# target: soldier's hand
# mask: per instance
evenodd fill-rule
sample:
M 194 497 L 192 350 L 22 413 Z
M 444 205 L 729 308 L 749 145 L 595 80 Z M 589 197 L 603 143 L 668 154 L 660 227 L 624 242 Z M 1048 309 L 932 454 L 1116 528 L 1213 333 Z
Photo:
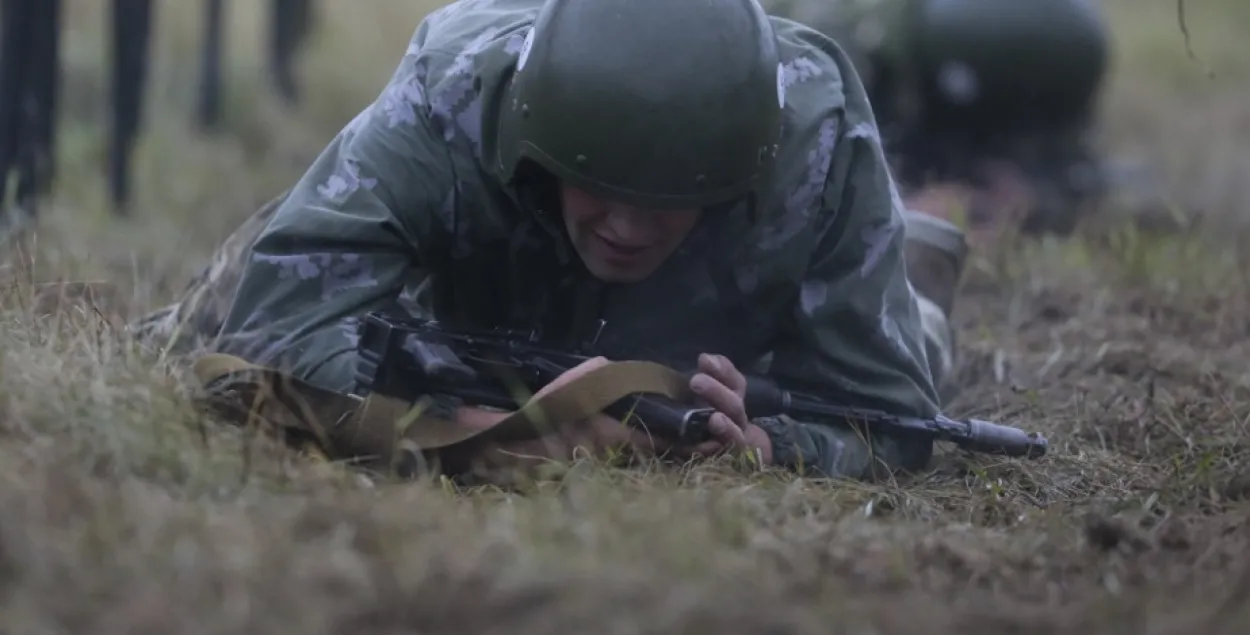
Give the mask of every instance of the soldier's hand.
M 730 451 L 751 450 L 760 450 L 762 456 L 771 457 L 771 447 L 761 447 L 769 445 L 768 439 L 761 429 L 751 423 L 745 408 L 746 378 L 729 359 L 720 355 L 704 354 L 699 357 L 699 371 L 691 378 L 690 387 L 704 406 L 716 410 L 709 422 L 709 429 L 712 439 L 691 447 L 674 448 L 675 452 L 687 455 L 710 456 Z

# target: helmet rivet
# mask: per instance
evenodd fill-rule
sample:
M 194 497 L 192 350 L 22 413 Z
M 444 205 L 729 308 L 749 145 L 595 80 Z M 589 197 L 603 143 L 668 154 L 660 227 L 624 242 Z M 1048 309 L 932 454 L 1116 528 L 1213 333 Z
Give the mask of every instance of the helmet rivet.
M 706 175 L 702 174 L 695 175 L 695 183 L 700 185 L 706 182 Z
M 528 104 L 522 104 L 521 107 L 521 113 L 522 117 L 528 117 L 529 115 L 529 109 Z
M 579 165 L 584 165 L 588 162 L 588 158 L 585 155 L 579 154 L 575 158 L 575 162 Z

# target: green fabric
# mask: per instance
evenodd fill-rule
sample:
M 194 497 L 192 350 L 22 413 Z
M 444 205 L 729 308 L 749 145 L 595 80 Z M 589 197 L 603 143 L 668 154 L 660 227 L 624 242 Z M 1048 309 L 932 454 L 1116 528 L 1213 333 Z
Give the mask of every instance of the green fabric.
M 648 279 L 629 285 L 604 285 L 590 276 L 572 251 L 558 221 L 558 210 L 542 196 L 522 196 L 503 182 L 495 168 L 498 145 L 494 136 L 505 87 L 541 1 L 535 0 L 463 0 L 432 13 L 418 28 L 404 57 L 380 97 L 338 134 L 282 203 L 241 264 L 242 276 L 215 348 L 335 390 L 352 390 L 356 319 L 370 309 L 397 308 L 461 323 L 536 330 L 546 344 L 567 346 L 594 339 L 599 353 L 614 359 L 650 359 L 688 370 L 702 352 L 721 353 L 743 368 L 771 353 L 773 375 L 818 387 L 847 404 L 914 416 L 931 416 L 939 410 L 925 350 L 917 299 L 904 274 L 902 210 L 865 92 L 847 56 L 827 38 L 790 21 L 772 19 L 780 54 L 785 106 L 775 174 L 753 214 L 743 205 L 705 216 L 678 251 Z M 819 422 L 764 422 L 778 433 L 778 455 L 786 465 L 828 475 L 862 476 L 845 459 L 845 434 Z
M 554 0 L 545 6 L 523 47 L 523 61 L 504 98 L 499 128 L 501 173 L 510 179 L 524 160 L 536 161 L 557 177 L 594 195 L 650 208 L 696 208 L 724 203 L 762 187 L 770 172 L 780 131 L 781 109 L 776 91 L 778 62 L 776 45 L 763 10 L 754 1 L 677 3 L 670 0 Z

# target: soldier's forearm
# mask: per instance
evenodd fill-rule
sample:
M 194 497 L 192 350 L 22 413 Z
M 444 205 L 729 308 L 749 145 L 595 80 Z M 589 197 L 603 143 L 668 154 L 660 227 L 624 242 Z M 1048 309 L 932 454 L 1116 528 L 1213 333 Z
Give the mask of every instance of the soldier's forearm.
M 754 422 L 768 434 L 773 449 L 773 465 L 794 471 L 803 477 L 865 479 L 883 467 L 892 470 L 918 470 L 923 468 L 931 452 L 933 442 L 918 439 L 913 443 L 874 434 L 870 443 L 860 431 L 845 427 L 796 421 L 787 417 L 759 418 Z
M 827 450 L 830 440 L 818 427 L 797 422 L 786 417 L 764 417 L 753 420 L 768 436 L 772 446 L 772 464 L 798 473 L 803 476 L 825 477 L 838 476 L 857 478 L 859 475 L 839 474 L 836 466 L 832 460 L 834 453 Z

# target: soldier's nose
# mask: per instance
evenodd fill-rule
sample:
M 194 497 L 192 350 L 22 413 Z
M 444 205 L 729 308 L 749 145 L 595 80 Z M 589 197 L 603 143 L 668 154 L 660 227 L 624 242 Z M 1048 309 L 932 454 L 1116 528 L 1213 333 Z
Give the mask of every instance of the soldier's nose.
M 604 218 L 603 226 L 608 237 L 631 246 L 643 246 L 652 240 L 654 232 L 653 228 L 655 223 L 648 212 L 633 207 L 622 206 L 611 208 Z

